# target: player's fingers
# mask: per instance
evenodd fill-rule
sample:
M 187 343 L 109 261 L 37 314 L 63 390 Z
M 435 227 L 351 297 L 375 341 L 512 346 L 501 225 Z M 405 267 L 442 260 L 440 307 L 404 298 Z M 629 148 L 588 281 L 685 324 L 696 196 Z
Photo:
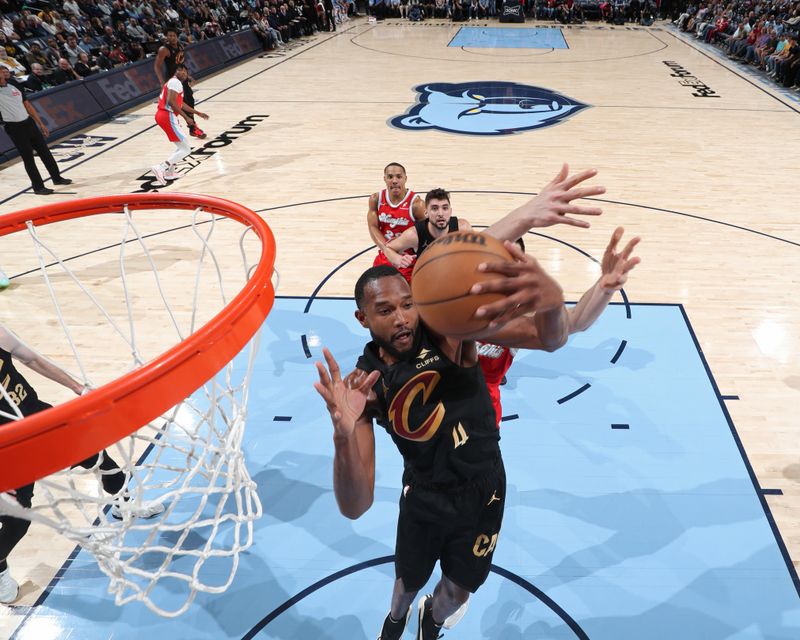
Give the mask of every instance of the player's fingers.
M 323 353 L 329 369 L 331 378 L 334 383 L 341 380 L 341 374 L 339 366 L 337 362 L 331 353 L 327 348 L 323 348 Z
M 358 390 L 362 390 L 367 391 L 373 387 L 378 380 L 380 376 L 380 371 L 376 370 L 365 377 L 364 381 L 359 385 Z
M 637 265 L 641 262 L 641 257 L 633 257 L 625 262 L 625 265 L 623 271 L 625 273 L 627 273 L 633 269 Z
M 314 382 L 313 385 L 315 389 L 324 400 L 329 411 L 335 406 L 328 390 L 325 386 L 318 382 Z
M 624 260 L 628 260 L 636 245 L 640 242 L 641 238 L 637 236 L 631 239 L 627 244 L 623 250 L 621 256 Z
M 510 277 L 514 277 L 519 275 L 524 272 L 525 268 L 523 265 L 528 263 L 527 258 L 525 261 L 505 262 L 489 262 L 479 264 L 477 268 L 479 272 L 488 273 L 495 273 L 504 275 Z
M 556 175 L 550 182 L 547 186 L 551 186 L 562 182 L 566 179 L 569 173 L 569 167 L 567 163 L 563 163 L 559 171 Z
M 589 222 L 569 217 L 565 215 L 560 215 L 562 216 L 558 216 L 557 223 L 583 228 L 590 228 L 590 224 Z
M 565 180 L 562 186 L 567 191 L 579 184 L 597 175 L 597 169 L 589 169 L 580 172 L 572 176 Z
M 622 236 L 624 232 L 624 228 L 618 226 L 614 231 L 605 251 L 606 255 L 613 254 L 616 250 L 618 243 Z
M 329 387 L 331 382 L 330 377 L 326 368 L 321 362 L 317 361 L 315 364 L 320 378 L 320 383 L 326 387 Z
M 509 321 L 535 308 L 536 300 L 528 299 L 522 302 L 516 297 L 509 296 L 501 300 L 479 307 L 475 313 L 475 317 L 489 321 L 489 326 L 493 328 Z
M 568 201 L 605 194 L 606 190 L 606 187 L 599 185 L 590 186 L 576 187 L 568 190 L 562 195 L 562 199 Z
M 504 246 L 509 252 L 514 259 L 518 261 L 524 261 L 528 259 L 528 257 L 521 248 L 516 242 L 505 241 Z
M 594 207 L 575 205 L 570 204 L 557 207 L 557 211 L 561 214 L 585 215 L 598 216 L 602 214 L 602 208 L 598 207 Z

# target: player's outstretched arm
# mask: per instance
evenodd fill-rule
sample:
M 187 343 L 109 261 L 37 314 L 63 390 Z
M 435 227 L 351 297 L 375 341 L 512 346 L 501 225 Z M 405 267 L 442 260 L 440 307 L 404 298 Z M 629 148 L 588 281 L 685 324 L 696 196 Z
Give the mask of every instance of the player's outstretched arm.
M 403 253 L 409 249 L 416 251 L 419 245 L 419 237 L 416 228 L 412 226 L 405 230 L 400 236 L 395 238 L 385 245 L 384 249 L 384 253 L 389 261 L 397 268 L 408 268 L 415 262 L 416 256 Z
M 8 330 L 0 325 L 0 347 L 34 371 L 68 388 L 79 396 L 88 388 L 82 383 L 77 381 L 65 371 L 49 361 L 31 348 L 26 345 Z
M 641 257 L 631 255 L 640 240 L 638 236 L 631 239 L 621 252 L 617 252 L 617 246 L 623 235 L 625 229 L 619 226 L 613 233 L 604 253 L 601 265 L 602 273 L 597 282 L 588 290 L 584 294 L 576 305 L 568 310 L 569 318 L 569 330 L 570 334 L 588 329 L 599 317 L 608 305 L 614 293 L 622 288 L 626 282 L 629 273 L 635 266 L 641 262 Z
M 314 387 L 326 403 L 334 429 L 334 491 L 340 511 L 346 517 L 356 519 L 368 510 L 373 501 L 375 468 L 374 436 L 372 422 L 365 412 L 367 403 L 372 387 L 377 381 L 380 374 L 377 370 L 369 374 L 357 369 L 343 380 L 338 363 L 327 348 L 323 352 L 327 365 L 317 362 L 319 381 L 314 383 Z
M 504 262 L 485 263 L 478 266 L 481 271 L 496 273 L 500 277 L 472 286 L 470 294 L 497 293 L 504 295 L 500 301 L 478 307 L 475 315 L 489 321 L 488 330 L 479 339 L 486 338 L 493 343 L 513 347 L 554 351 L 565 344 L 568 336 L 568 315 L 564 304 L 563 291 L 558 282 L 550 276 L 532 256 L 528 256 L 514 243 L 506 241 L 504 245 L 516 260 L 512 263 Z
M 564 224 L 585 228 L 590 226 L 589 222 L 572 216 L 601 216 L 602 210 L 598 207 L 583 206 L 572 203 L 577 200 L 606 193 L 605 187 L 598 185 L 585 185 L 586 181 L 596 176 L 597 171 L 593 169 L 570 175 L 566 162 L 554 179 L 543 188 L 539 194 L 489 227 L 484 232 L 502 240 L 514 241 L 533 228 Z

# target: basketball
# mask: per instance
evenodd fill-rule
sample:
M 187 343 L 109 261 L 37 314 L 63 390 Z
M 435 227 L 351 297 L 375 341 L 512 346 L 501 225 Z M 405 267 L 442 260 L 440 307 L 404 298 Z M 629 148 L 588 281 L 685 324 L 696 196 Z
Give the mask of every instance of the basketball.
M 488 294 L 470 295 L 469 291 L 474 284 L 497 278 L 499 274 L 479 272 L 477 268 L 480 263 L 514 260 L 501 241 L 484 233 L 470 232 L 458 232 L 445 235 L 431 244 L 416 262 L 411 281 L 412 296 L 422 319 L 431 329 L 443 335 L 454 336 L 468 336 L 483 330 L 489 324 L 487 319 L 473 317 L 477 308 L 504 298 L 502 294 Z

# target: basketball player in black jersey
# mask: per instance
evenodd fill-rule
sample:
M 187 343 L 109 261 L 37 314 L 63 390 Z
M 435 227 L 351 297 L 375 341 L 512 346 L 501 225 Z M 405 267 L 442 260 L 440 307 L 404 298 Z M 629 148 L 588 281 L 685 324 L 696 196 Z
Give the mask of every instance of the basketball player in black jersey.
M 32 386 L 15 367 L 12 358 L 21 361 L 34 371 L 68 388 L 79 396 L 89 389 L 67 373 L 21 342 L 16 336 L 0 325 L 0 427 L 17 419 L 51 408 L 49 404 L 41 401 Z M 7 556 L 26 534 L 30 525 L 29 520 L 2 515 L 0 519 L 0 603 L 11 603 L 17 598 L 19 586 L 8 571 Z M 75 465 L 88 469 L 96 467 L 102 472 L 101 480 L 105 492 L 122 500 L 128 500 L 123 491 L 127 480 L 125 474 L 105 450 Z M 25 508 L 31 507 L 35 484 L 31 483 L 9 493 Z M 136 509 L 133 513 L 136 517 L 151 518 L 165 509 L 161 503 L 153 502 Z M 111 515 L 118 519 L 122 518 L 119 506 L 113 505 Z
M 167 43 L 159 48 L 154 64 L 154 68 L 159 81 L 159 86 L 163 87 L 166 82 L 175 75 L 177 64 L 186 65 L 184 47 L 178 39 L 178 29 L 169 26 L 166 30 Z M 181 114 L 184 118 L 189 128 L 190 135 L 203 140 L 208 135 L 198 127 L 194 119 L 189 113 L 182 110 Z M 194 109 L 195 103 L 191 85 L 195 80 L 189 75 L 186 80 L 182 81 L 183 87 L 183 103 Z M 167 68 L 164 76 L 163 68 Z
M 460 619 L 471 592 L 475 592 L 487 577 L 502 521 L 505 495 L 505 478 L 493 408 L 478 360 L 475 340 L 438 335 L 421 323 L 407 282 L 393 267 L 379 266 L 368 269 L 355 285 L 356 318 L 372 335 L 354 371 L 343 378 L 338 364 L 328 350 L 324 350 L 327 367 L 318 362 L 319 382 L 314 385 L 326 403 L 334 428 L 334 491 L 340 511 L 354 520 L 368 510 L 374 500 L 375 456 L 373 418 L 388 432 L 405 459 L 395 553 L 395 580 L 390 611 L 383 624 L 379 640 L 397 640 L 402 636 L 417 592 L 427 583 L 438 560 L 443 574 L 432 595 L 423 596 L 419 603 L 417 640 L 432 640 Z M 484 264 L 484 268 L 502 277 L 474 286 L 472 292 L 497 292 L 505 297 L 477 310 L 476 314 L 489 320 L 492 342 L 509 347 L 554 350 L 565 344 L 568 332 L 568 321 L 561 288 L 534 260 L 509 241 L 504 244 L 516 262 Z M 596 173 L 590 170 L 569 178 L 567 166 L 539 195 L 484 231 L 501 239 L 518 238 L 533 227 L 544 226 L 569 213 L 599 215 L 600 209 L 572 205 L 572 199 L 604 193 L 604 188 L 577 186 Z
M 407 229 L 398 237 L 386 244 L 385 256 L 398 269 L 406 269 L 412 265 L 416 259 L 430 244 L 443 235 L 457 231 L 471 231 L 471 226 L 467 220 L 454 216 L 452 211 L 449 194 L 445 189 L 437 188 L 427 192 L 425 199 L 425 218 L 415 222 L 414 226 Z M 417 255 L 404 253 L 410 249 Z

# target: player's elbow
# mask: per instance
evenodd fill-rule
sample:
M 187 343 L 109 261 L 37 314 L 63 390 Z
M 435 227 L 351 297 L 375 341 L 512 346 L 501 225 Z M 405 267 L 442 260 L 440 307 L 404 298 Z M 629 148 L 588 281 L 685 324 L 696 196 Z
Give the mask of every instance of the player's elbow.
M 541 335 L 540 339 L 543 350 L 549 352 L 553 352 L 559 349 L 565 345 L 568 339 L 569 333 L 566 328 L 562 331 L 549 335 Z
M 356 520 L 366 513 L 372 505 L 373 501 L 373 497 L 368 497 L 370 498 L 356 502 L 352 502 L 346 503 L 342 501 L 338 501 L 338 506 L 341 514 L 351 520 Z

